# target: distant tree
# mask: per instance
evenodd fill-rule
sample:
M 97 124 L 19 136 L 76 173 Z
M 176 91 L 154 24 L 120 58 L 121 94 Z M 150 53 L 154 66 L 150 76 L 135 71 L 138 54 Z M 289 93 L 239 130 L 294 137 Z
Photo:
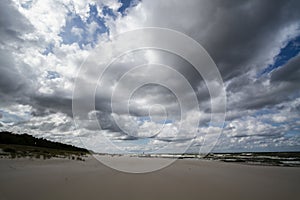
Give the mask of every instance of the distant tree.
M 31 146 L 37 147 L 41 147 L 55 149 L 70 151 L 84 152 L 86 153 L 90 152 L 87 149 L 76 147 L 75 146 L 51 141 L 41 138 L 36 138 L 30 135 L 26 134 L 16 134 L 9 132 L 0 132 L 0 144 L 7 144 Z

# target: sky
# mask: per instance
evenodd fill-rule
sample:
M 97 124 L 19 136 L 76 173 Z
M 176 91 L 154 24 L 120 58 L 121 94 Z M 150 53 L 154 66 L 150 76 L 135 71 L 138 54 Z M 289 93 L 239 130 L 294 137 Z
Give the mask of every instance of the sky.
M 26 133 L 51 140 L 88 148 L 98 152 L 114 153 L 169 152 L 198 152 L 205 143 L 213 145 L 211 150 L 215 152 L 259 151 L 300 151 L 300 12 L 300 2 L 296 0 L 191 0 L 187 1 L 173 0 L 94 0 L 88 1 L 72 0 L 3 0 L 0 3 L 0 130 L 18 133 Z M 218 108 L 213 111 L 212 104 L 221 105 L 221 90 L 213 79 L 207 81 L 195 69 L 189 61 L 171 52 L 149 48 L 126 53 L 114 61 L 105 72 L 100 80 L 95 74 L 105 69 L 105 64 L 112 59 L 110 53 L 116 51 L 112 43 L 114 36 L 146 27 L 157 27 L 182 33 L 200 44 L 215 63 L 223 81 L 223 88 L 226 93 L 226 117 L 223 124 L 215 124 L 211 122 L 211 115 L 219 113 Z M 81 80 L 77 94 L 83 98 L 92 83 L 96 86 L 93 100 L 96 105 L 86 113 L 80 113 L 84 119 L 77 123 L 72 108 L 74 104 L 74 90 L 77 80 Z M 156 81 L 163 80 L 166 85 L 152 84 L 145 84 L 131 92 L 130 98 L 125 98 L 134 85 L 149 79 Z M 132 37 L 120 45 L 128 45 L 150 39 L 146 37 Z M 174 70 L 187 80 L 192 90 L 187 90 L 174 74 Z M 101 55 L 92 57 L 99 47 L 104 49 Z M 88 73 L 80 74 L 83 65 L 89 69 Z M 190 105 L 195 96 L 197 101 L 197 108 Z M 186 54 L 196 58 L 196 53 L 187 51 Z M 89 122 L 91 118 L 97 120 L 97 125 Z M 126 74 L 126 81 L 118 84 Z M 153 39 L 158 43 L 164 43 L 158 38 Z M 144 65 L 138 71 L 134 68 L 140 65 Z M 214 88 L 212 94 L 207 84 Z M 186 108 L 182 114 L 182 103 Z M 180 41 L 166 41 L 175 44 Z M 162 64 L 155 67 L 151 63 Z M 165 70 L 166 65 L 173 69 Z M 112 99 L 116 105 L 112 107 Z

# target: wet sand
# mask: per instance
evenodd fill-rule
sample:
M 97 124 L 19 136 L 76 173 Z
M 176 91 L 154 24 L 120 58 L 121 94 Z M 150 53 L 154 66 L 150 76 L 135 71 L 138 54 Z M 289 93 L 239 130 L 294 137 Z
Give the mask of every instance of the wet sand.
M 100 199 L 109 200 L 120 199 L 124 200 L 143 199 L 149 199 L 153 200 L 162 199 L 181 200 L 185 199 L 190 200 L 197 199 L 214 200 L 212 199 L 230 200 L 261 199 L 268 200 L 287 199 L 291 200 L 300 198 L 300 168 L 287 167 L 255 166 L 237 164 L 214 161 L 190 160 L 178 160 L 170 166 L 161 170 L 154 172 L 142 174 L 131 174 L 119 172 L 103 165 L 90 156 L 85 162 L 65 159 L 38 160 L 20 159 L 0 159 L 0 200 L 61 200 L 87 200 Z M 160 159 L 150 158 L 151 162 L 160 162 Z M 139 158 L 127 158 L 130 159 L 139 159 L 139 161 L 144 161 Z

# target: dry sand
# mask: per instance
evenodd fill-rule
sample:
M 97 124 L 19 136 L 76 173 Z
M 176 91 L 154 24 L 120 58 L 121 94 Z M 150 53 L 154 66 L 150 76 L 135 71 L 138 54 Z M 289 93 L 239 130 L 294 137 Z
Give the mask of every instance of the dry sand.
M 226 163 L 214 161 L 190 160 L 179 160 L 170 166 L 161 170 L 155 172 L 143 174 L 134 174 L 122 173 L 111 169 L 101 164 L 96 160 L 91 157 L 84 162 L 78 161 L 58 159 L 44 160 L 14 159 L 0 159 L 0 200 L 58 200 L 62 199 L 71 200 L 90 200 L 94 199 L 101 200 L 111 200 L 115 199 L 130 200 L 136 199 L 141 200 L 145 199 L 158 200 L 158 199 L 183 200 L 201 199 L 208 200 L 218 199 L 225 200 L 242 200 L 247 199 L 256 200 L 263 199 L 265 200 L 300 199 L 300 168 L 254 166 Z M 150 158 L 151 162 L 160 162 L 160 159 Z M 135 159 L 144 160 L 139 158 L 127 158 L 130 159 Z

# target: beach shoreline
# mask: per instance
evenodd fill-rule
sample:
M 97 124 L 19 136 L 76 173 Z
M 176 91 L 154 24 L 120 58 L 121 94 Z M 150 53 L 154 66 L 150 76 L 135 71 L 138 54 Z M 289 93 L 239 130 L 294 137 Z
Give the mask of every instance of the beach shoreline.
M 10 200 L 21 199 L 64 199 L 68 200 L 91 199 L 170 199 L 174 200 L 181 199 L 263 199 L 298 199 L 300 192 L 297 187 L 300 185 L 300 168 L 296 167 L 261 166 L 245 165 L 215 161 L 190 159 L 177 160 L 169 166 L 160 170 L 154 172 L 137 174 L 124 173 L 110 168 L 102 164 L 90 155 L 84 162 L 80 161 L 56 158 L 47 160 L 22 158 L 18 159 L 0 159 L 0 199 Z M 153 158 L 141 158 L 129 157 L 125 159 L 132 159 L 136 162 L 143 162 L 147 159 L 153 162 L 160 162 L 160 159 Z M 106 156 L 108 160 L 118 158 Z

